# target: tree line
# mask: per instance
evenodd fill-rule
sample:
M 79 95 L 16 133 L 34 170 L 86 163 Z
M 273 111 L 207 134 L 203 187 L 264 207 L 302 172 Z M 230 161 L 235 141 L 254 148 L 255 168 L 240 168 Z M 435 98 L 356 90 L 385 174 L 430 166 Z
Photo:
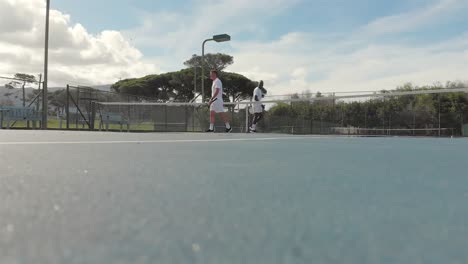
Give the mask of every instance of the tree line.
M 233 63 L 233 57 L 229 55 L 219 53 L 217 54 L 205 54 L 204 77 L 201 73 L 202 61 L 201 56 L 195 55 L 184 63 L 187 68 L 177 71 L 160 74 L 154 74 L 139 78 L 135 78 L 122 80 L 112 85 L 111 89 L 116 92 L 149 97 L 156 98 L 162 101 L 171 101 L 188 102 L 195 98 L 196 95 L 201 93 L 201 78 L 204 78 L 205 88 L 205 96 L 210 96 L 211 92 L 210 85 L 209 73 L 211 69 L 217 69 L 223 84 L 224 96 L 225 101 L 235 101 L 244 99 L 251 96 L 254 89 L 259 83 L 237 73 L 225 71 L 226 67 Z
M 392 96 L 362 100 L 335 101 L 332 96 L 329 100 L 321 100 L 310 102 L 279 103 L 269 109 L 268 114 L 269 118 L 282 117 L 288 117 L 291 122 L 301 119 L 329 122 L 334 126 L 368 128 L 401 129 L 413 129 L 442 128 L 452 128 L 460 135 L 463 124 L 468 123 L 468 93 L 457 93 L 424 94 L 397 96 Z M 397 88 L 396 91 L 420 91 L 436 89 L 459 88 L 468 87 L 463 82 L 449 82 L 444 85 L 439 84 L 419 87 L 409 83 Z M 310 94 L 296 95 L 292 98 L 309 98 Z M 317 97 L 324 96 L 317 92 Z

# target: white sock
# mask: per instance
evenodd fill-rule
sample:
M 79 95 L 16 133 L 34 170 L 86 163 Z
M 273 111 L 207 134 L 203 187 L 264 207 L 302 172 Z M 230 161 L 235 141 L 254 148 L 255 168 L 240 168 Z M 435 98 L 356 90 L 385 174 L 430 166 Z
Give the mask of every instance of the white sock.
M 254 130 L 256 130 L 256 124 L 252 124 L 251 128 Z
M 225 123 L 226 128 L 228 129 L 232 128 L 231 127 L 229 123 Z
M 208 129 L 213 130 L 214 130 L 214 124 L 210 123 L 210 128 Z

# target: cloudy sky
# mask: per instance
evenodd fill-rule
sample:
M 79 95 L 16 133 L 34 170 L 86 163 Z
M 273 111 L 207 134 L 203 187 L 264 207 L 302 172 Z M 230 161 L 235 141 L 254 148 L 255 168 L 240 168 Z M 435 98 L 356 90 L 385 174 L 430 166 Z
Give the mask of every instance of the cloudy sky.
M 233 55 L 235 62 L 228 70 L 241 73 L 254 80 L 262 79 L 273 94 L 282 94 L 309 90 L 313 92 L 392 89 L 407 82 L 421 85 L 439 82 L 468 80 L 468 0 L 298 0 L 56 0 L 52 0 L 49 80 L 51 85 L 80 84 L 89 85 L 114 83 L 120 79 L 183 69 L 183 62 L 194 54 L 201 54 L 201 41 L 217 33 L 230 33 L 233 41 L 225 43 L 208 42 L 205 52 L 223 52 Z M 43 70 L 43 57 L 45 0 L 0 0 L 0 76 L 10 76 L 17 72 L 40 74 Z

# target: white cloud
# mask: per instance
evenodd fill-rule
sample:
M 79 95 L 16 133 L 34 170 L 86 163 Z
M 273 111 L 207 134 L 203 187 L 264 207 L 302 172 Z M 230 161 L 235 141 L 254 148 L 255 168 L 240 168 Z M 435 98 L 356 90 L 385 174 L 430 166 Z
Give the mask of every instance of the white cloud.
M 308 32 L 291 32 L 272 42 L 254 42 L 234 43 L 236 63 L 232 66 L 232 70 L 245 72 L 247 76 L 256 80 L 261 78 L 265 80 L 265 85 L 275 94 L 287 94 L 306 90 L 317 91 L 343 91 L 392 89 L 406 82 L 423 85 L 449 81 L 468 81 L 468 32 L 443 41 L 422 44 L 406 43 L 400 40 L 398 33 L 419 29 L 437 23 L 457 14 L 468 7 L 467 1 L 441 0 L 430 6 L 408 13 L 378 19 L 348 34 L 317 36 Z M 384 44 L 378 39 L 382 36 L 391 37 L 393 42 Z M 274 79 L 264 78 L 273 75 Z M 255 71 L 245 70 L 254 68 Z
M 182 66 L 183 61 L 190 58 L 192 54 L 200 54 L 203 40 L 210 37 L 214 34 L 223 33 L 227 32 L 233 36 L 234 42 L 236 34 L 248 32 L 263 32 L 263 26 L 261 22 L 266 18 L 269 18 L 286 10 L 302 0 L 258 0 L 254 1 L 246 0 L 197 0 L 192 2 L 192 6 L 187 7 L 188 11 L 179 13 L 164 11 L 154 13 L 142 12 L 142 18 L 139 27 L 124 31 L 124 35 L 132 39 L 138 47 L 156 50 L 163 54 L 171 54 L 164 59 L 167 62 L 165 70 L 175 70 Z M 206 45 L 208 51 L 212 42 Z M 230 46 L 231 42 L 222 44 Z M 221 47 L 216 50 L 223 49 Z
M 141 52 L 130 44 L 119 31 L 104 31 L 97 35 L 90 35 L 82 25 L 71 23 L 70 16 L 56 10 L 51 10 L 50 15 L 49 75 L 49 85 L 64 85 L 68 83 L 90 84 L 106 84 L 115 82 L 120 78 L 137 77 L 147 74 L 160 71 L 154 64 L 145 61 Z M 0 54 L 2 58 L 0 62 L 0 74 L 10 76 L 18 72 L 33 74 L 40 74 L 43 70 L 45 7 L 44 1 L 30 0 L 0 0 Z
M 365 34 L 373 34 L 380 35 L 390 33 L 410 32 L 422 26 L 428 26 L 446 18 L 448 16 L 453 15 L 454 12 L 462 14 L 465 13 L 468 3 L 464 0 L 439 0 L 434 3 L 426 7 L 414 11 L 380 18 L 370 23 L 361 30 Z
M 267 5 L 267 1 L 227 1 L 197 0 L 196 5 L 204 7 L 191 9 L 191 15 L 163 12 L 156 14 L 145 14 L 141 27 L 127 32 L 128 36 L 135 36 L 137 45 L 150 45 L 170 53 L 170 57 L 163 56 L 159 57 L 170 71 L 182 66 L 181 62 L 199 51 L 201 42 L 200 36 L 209 36 L 213 33 L 220 33 L 219 28 L 234 35 L 233 41 L 229 43 L 230 49 L 225 49 L 225 44 L 218 46 L 215 50 L 229 52 L 235 57 L 235 63 L 228 69 L 242 74 L 254 80 L 264 80 L 266 85 L 273 94 L 285 94 L 307 90 L 316 91 L 337 91 L 391 89 L 408 81 L 421 85 L 452 80 L 464 80 L 467 70 L 466 51 L 468 35 L 460 36 L 441 42 L 416 46 L 400 42 L 396 34 L 408 32 L 439 23 L 449 17 L 458 14 L 468 6 L 464 0 L 445 0 L 435 1 L 430 5 L 405 13 L 376 19 L 364 26 L 346 34 L 324 34 L 320 35 L 310 32 L 289 32 L 273 41 L 262 42 L 257 40 L 241 41 L 235 39 L 235 33 L 261 31 L 265 20 L 295 5 L 298 1 L 291 2 L 278 0 Z M 378 41 L 381 36 L 391 37 L 393 33 L 392 43 L 382 44 Z M 217 10 L 222 10 L 223 15 L 212 18 Z M 265 11 L 265 6 L 272 7 Z
M 13 8 L 17 6 L 15 1 L 2 0 L 4 1 L 0 1 L 0 8 L 1 12 L 0 21 L 0 31 L 4 34 L 20 32 L 26 32 L 30 30 L 33 26 L 34 22 L 26 17 L 24 17 L 24 13 L 22 12 L 22 8 Z M 34 1 L 21 1 L 21 5 L 26 9 L 32 9 L 33 7 Z M 35 5 L 40 8 L 43 8 L 43 4 L 39 3 L 36 1 Z
M 414 46 L 402 44 L 365 44 L 348 52 L 337 53 L 333 50 L 339 50 L 341 45 L 324 43 L 317 46 L 314 52 L 296 52 L 309 49 L 309 44 L 317 40 L 311 34 L 303 33 L 295 33 L 287 35 L 301 35 L 301 42 L 290 42 L 286 45 L 283 39 L 289 39 L 289 36 L 281 37 L 278 41 L 266 43 L 239 43 L 235 45 L 236 51 L 234 55 L 236 62 L 230 70 L 243 72 L 250 78 L 256 80 L 263 79 L 266 85 L 273 94 L 285 94 L 307 90 L 316 91 L 342 91 L 392 89 L 406 82 L 412 82 L 418 85 L 432 84 L 438 82 L 454 81 L 459 80 L 463 81 L 468 79 L 468 34 L 463 35 L 437 43 Z

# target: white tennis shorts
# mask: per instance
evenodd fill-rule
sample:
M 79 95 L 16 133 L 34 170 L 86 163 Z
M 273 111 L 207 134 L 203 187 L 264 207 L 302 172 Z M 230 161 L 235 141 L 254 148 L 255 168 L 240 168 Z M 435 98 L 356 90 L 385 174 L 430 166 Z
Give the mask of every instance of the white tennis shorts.
M 224 106 L 223 101 L 217 100 L 216 101 L 212 103 L 210 107 L 210 111 L 215 111 L 213 112 L 219 113 L 224 112 Z
M 253 103 L 252 107 L 253 111 L 253 113 L 262 113 L 263 111 L 263 109 L 261 103 Z

